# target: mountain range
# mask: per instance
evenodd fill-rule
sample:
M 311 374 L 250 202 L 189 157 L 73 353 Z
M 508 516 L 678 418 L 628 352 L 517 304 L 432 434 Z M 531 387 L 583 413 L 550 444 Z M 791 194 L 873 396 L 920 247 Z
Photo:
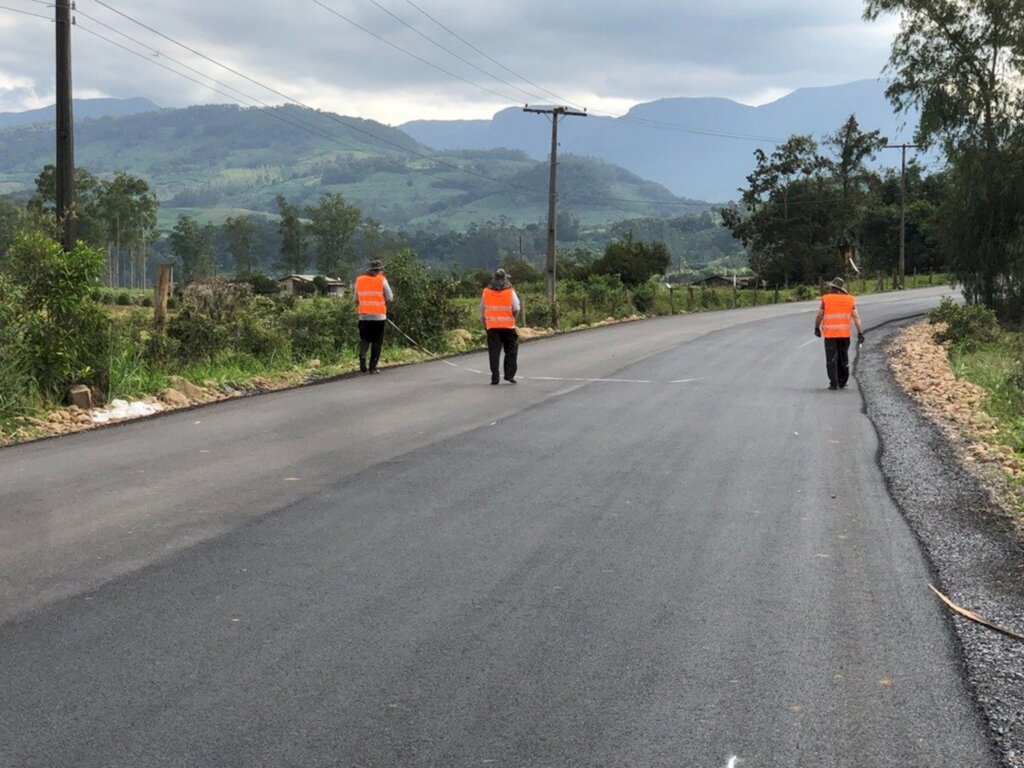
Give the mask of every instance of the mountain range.
M 550 123 L 540 115 L 507 108 L 489 120 L 409 122 L 399 127 L 292 106 L 259 109 L 217 104 L 165 110 L 145 99 L 75 101 L 76 162 L 98 176 L 123 170 L 146 179 L 160 200 L 163 224 L 185 211 L 215 222 L 244 211 L 276 215 L 275 197 L 282 194 L 299 206 L 315 203 L 323 192 L 337 192 L 385 225 L 404 228 L 463 229 L 474 222 L 506 220 L 515 223 L 537 223 L 546 217 Z M 754 165 L 754 149 L 768 150 L 795 133 L 810 134 L 821 140 L 855 114 L 863 130 L 880 130 L 893 143 L 911 140 L 916 116 L 897 117 L 884 96 L 885 83 L 871 80 L 824 88 L 800 89 L 772 103 L 754 108 L 721 98 L 673 98 L 637 105 L 622 117 L 566 117 L 560 123 L 559 207 L 589 225 L 640 217 L 666 218 L 709 209 L 711 204 L 734 199 Z M 43 165 L 54 162 L 53 107 L 21 113 L 0 113 L 0 194 L 26 194 Z M 891 165 L 894 158 L 884 151 L 877 162 Z
M 667 98 L 637 105 L 618 118 L 595 115 L 562 118 L 559 128 L 559 151 L 600 158 L 660 184 L 679 196 L 718 202 L 732 200 L 754 166 L 753 151 L 758 148 L 768 151 L 794 134 L 810 134 L 820 142 L 838 129 L 854 113 L 863 131 L 879 130 L 892 143 L 912 142 L 918 114 L 897 115 L 883 93 L 888 84 L 880 80 L 863 80 L 835 86 L 799 89 L 776 101 L 755 107 L 720 98 Z M 436 149 L 486 149 L 498 147 L 522 150 L 538 160 L 550 154 L 550 130 L 548 121 L 517 107 L 500 111 L 491 120 L 411 121 L 398 127 L 420 143 Z M 879 157 L 876 164 L 892 165 L 892 157 Z
M 137 97 L 125 99 L 106 98 L 75 100 L 73 104 L 73 115 L 76 120 L 95 118 L 123 116 L 158 110 L 158 106 L 146 98 Z M 0 112 L 0 129 L 38 123 L 51 123 L 55 121 L 55 106 L 51 106 L 19 112 Z

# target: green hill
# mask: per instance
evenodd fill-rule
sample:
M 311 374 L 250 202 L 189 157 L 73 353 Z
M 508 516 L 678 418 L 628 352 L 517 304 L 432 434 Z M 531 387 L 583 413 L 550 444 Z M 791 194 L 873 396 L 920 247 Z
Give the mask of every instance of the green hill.
M 161 222 L 175 221 L 178 212 L 203 210 L 213 222 L 241 211 L 276 214 L 275 195 L 282 194 L 298 206 L 314 203 L 324 192 L 339 192 L 369 216 L 392 228 L 437 230 L 462 229 L 475 222 L 504 220 L 525 225 L 547 217 L 548 166 L 517 150 L 500 149 L 438 152 L 423 146 L 399 130 L 371 121 L 339 116 L 293 106 L 255 109 L 215 104 L 80 121 L 76 126 L 76 164 L 100 176 L 123 170 L 147 180 L 161 204 Z M 645 180 L 613 164 L 566 154 L 559 161 L 559 209 L 576 215 L 583 224 L 597 225 L 635 217 L 667 218 L 708 209 L 706 203 L 678 198 L 662 186 Z M 42 166 L 55 160 L 53 126 L 36 124 L 0 130 L 0 194 L 30 191 Z

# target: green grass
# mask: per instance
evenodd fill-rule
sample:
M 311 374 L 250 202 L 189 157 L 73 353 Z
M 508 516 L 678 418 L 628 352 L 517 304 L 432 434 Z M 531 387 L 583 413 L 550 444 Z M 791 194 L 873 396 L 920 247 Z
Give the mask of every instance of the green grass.
M 986 395 L 983 405 L 984 410 L 999 423 L 999 439 L 1024 458 L 1024 369 L 1021 362 L 1021 352 L 1024 347 L 1024 333 L 1003 333 L 999 342 L 970 351 L 954 346 L 950 352 L 951 365 L 956 375 L 981 387 Z
M 985 394 L 981 407 L 997 424 L 996 440 L 1001 444 L 1012 448 L 1018 459 L 1024 460 L 1024 361 L 1024 333 L 1003 333 L 997 342 L 970 349 L 954 345 L 950 350 L 950 362 L 955 374 L 981 388 Z M 1024 478 L 1010 479 L 1010 486 L 1016 491 L 1008 501 L 1017 514 L 1024 515 Z

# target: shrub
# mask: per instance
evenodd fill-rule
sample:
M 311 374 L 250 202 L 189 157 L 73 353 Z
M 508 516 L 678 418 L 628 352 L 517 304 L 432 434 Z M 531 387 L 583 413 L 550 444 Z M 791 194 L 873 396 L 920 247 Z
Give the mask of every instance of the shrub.
M 935 334 L 935 340 L 941 343 L 946 341 L 970 351 L 982 345 L 993 343 L 998 340 L 1000 331 L 996 316 L 992 310 L 981 304 L 962 306 L 945 299 L 937 308 L 929 312 L 928 318 L 932 324 L 944 323 L 946 327 Z
M 395 294 L 395 299 L 388 313 L 394 323 L 417 342 L 429 348 L 437 347 L 444 342 L 446 332 L 458 326 L 459 312 L 454 300 L 457 293 L 457 281 L 447 276 L 432 276 L 411 250 L 405 249 L 390 257 L 387 264 L 387 279 Z
M 296 360 L 304 360 L 313 357 L 330 360 L 337 359 L 341 350 L 348 345 L 354 345 L 358 340 L 358 322 L 355 307 L 352 302 L 329 299 L 313 299 L 296 303 L 292 308 L 284 310 L 280 317 L 280 324 L 291 345 L 292 352 Z
M 17 236 L 1 263 L 9 282 L 17 286 L 18 318 L 16 322 L 20 341 L 31 355 L 28 365 L 29 374 L 40 393 L 62 399 L 67 387 L 74 383 L 96 383 L 107 349 L 109 321 L 102 309 L 91 300 L 91 293 L 97 287 L 106 262 L 104 253 L 80 243 L 71 252 L 65 252 L 59 243 L 39 232 L 27 232 Z
M 179 312 L 168 324 L 167 335 L 176 341 L 179 358 L 188 361 L 210 360 L 225 349 L 263 359 L 288 351 L 288 340 L 278 324 L 279 306 L 274 300 L 264 297 L 253 297 L 248 283 L 232 283 L 222 279 L 191 282 L 182 292 Z
M 29 400 L 33 383 L 30 373 L 32 353 L 27 342 L 21 310 L 24 299 L 23 289 L 0 272 L 0 422 L 6 417 L 20 413 Z
M 132 298 L 128 292 L 122 291 L 117 294 L 115 302 L 116 306 L 131 306 L 133 303 Z
M 259 296 L 276 296 L 280 291 L 277 281 L 266 275 L 261 273 L 257 273 L 249 276 L 246 281 L 251 286 L 253 294 Z

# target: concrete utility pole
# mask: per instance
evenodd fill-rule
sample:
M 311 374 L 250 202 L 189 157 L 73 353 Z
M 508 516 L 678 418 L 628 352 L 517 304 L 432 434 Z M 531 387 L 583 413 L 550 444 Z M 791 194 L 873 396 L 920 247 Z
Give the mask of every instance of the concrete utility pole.
M 552 309 L 552 322 L 554 327 L 558 327 L 558 310 L 556 294 L 556 258 L 555 254 L 556 234 L 557 168 L 557 129 L 559 120 L 565 116 L 587 116 L 587 112 L 574 110 L 564 106 L 532 107 L 526 105 L 523 112 L 528 112 L 551 115 L 552 133 L 550 160 L 547 245 L 546 283 L 548 299 Z
M 74 170 L 71 59 L 71 0 L 56 0 L 55 10 L 56 32 L 56 152 L 56 213 L 62 236 L 62 246 L 67 251 L 73 250 L 75 242 L 75 230 L 73 214 L 74 198 Z
M 898 269 L 899 289 L 905 288 L 904 280 L 905 276 L 905 234 L 906 212 L 906 192 L 905 185 L 906 163 L 906 150 L 909 148 L 914 149 L 918 148 L 918 145 L 906 144 L 898 145 L 886 145 L 885 149 L 901 149 L 901 178 L 900 182 L 901 204 L 900 241 L 899 262 Z

